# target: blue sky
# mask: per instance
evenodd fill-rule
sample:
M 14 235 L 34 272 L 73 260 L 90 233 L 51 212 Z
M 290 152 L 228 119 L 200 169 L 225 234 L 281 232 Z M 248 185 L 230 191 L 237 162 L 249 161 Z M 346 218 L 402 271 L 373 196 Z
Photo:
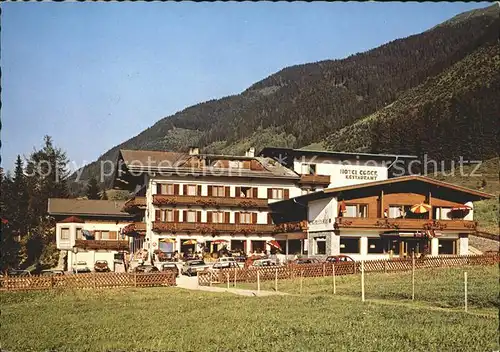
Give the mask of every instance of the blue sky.
M 45 134 L 51 135 L 57 146 L 62 147 L 78 166 L 93 161 L 110 148 L 134 136 L 160 119 L 199 102 L 239 93 L 252 84 L 287 66 L 315 61 L 340 58 L 375 47 L 392 40 L 421 32 L 461 12 L 476 8 L 487 7 L 488 3 L 252 3 L 3 3 L 1 24 L 2 108 L 2 167 L 11 169 L 17 154 L 27 155 L 36 147 L 40 147 Z

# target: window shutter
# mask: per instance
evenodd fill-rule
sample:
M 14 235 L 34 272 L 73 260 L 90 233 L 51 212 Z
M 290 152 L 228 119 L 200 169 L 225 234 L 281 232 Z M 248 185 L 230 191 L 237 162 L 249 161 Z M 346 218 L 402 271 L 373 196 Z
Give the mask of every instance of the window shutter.
M 268 188 L 267 193 L 267 197 L 268 199 L 272 199 L 272 188 Z
M 207 223 L 212 223 L 212 214 L 213 212 L 211 211 L 207 211 Z
M 117 231 L 110 231 L 109 234 L 109 239 L 112 240 L 116 240 L 117 238 Z
M 235 197 L 238 198 L 240 197 L 241 193 L 241 187 L 236 187 L 235 193 Z
M 284 199 L 289 199 L 289 189 L 284 189 Z
M 225 212 L 224 215 L 225 219 L 224 217 L 224 222 L 226 223 L 230 223 L 230 212 Z
M 208 188 L 208 196 L 213 196 L 213 186 L 209 185 Z
M 202 191 L 202 187 L 203 186 L 199 185 L 197 187 L 197 196 L 201 196 Z
M 252 213 L 252 224 L 257 224 L 257 213 Z
M 174 195 L 179 195 L 179 184 L 174 184 Z
M 184 184 L 183 187 L 183 195 L 187 195 L 188 191 L 188 185 Z
M 225 197 L 230 197 L 230 188 L 231 187 L 227 186 L 225 188 Z
M 253 191 L 252 194 L 253 192 L 252 197 L 254 198 L 258 198 L 258 188 L 253 188 L 252 191 Z
M 175 209 L 174 212 L 174 222 L 179 222 L 179 210 Z
M 240 222 L 240 212 L 235 212 L 235 224 L 239 224 Z
M 271 213 L 268 213 L 267 216 L 267 224 L 273 224 L 272 217 Z
M 187 222 L 187 210 L 183 210 L 183 222 Z
M 161 184 L 159 183 L 157 183 L 156 188 L 156 194 L 162 194 Z
M 201 211 L 197 211 L 197 222 L 200 223 L 201 221 L 201 217 L 202 213 Z
M 156 209 L 155 212 L 155 221 L 160 221 L 161 219 L 161 211 L 160 209 Z

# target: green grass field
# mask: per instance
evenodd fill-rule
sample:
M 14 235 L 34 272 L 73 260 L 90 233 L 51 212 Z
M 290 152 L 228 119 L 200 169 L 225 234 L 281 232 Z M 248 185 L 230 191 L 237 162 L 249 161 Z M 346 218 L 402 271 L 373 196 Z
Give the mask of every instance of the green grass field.
M 407 276 L 399 277 L 393 274 L 367 274 L 367 301 L 362 304 L 357 291 L 359 276 L 339 277 L 336 296 L 331 294 L 331 282 L 324 278 L 303 280 L 303 295 L 248 297 L 166 288 L 20 293 L 4 293 L 0 295 L 2 307 L 1 322 L 1 348 L 10 351 L 107 351 L 111 350 L 138 351 L 385 351 L 498 351 L 498 267 L 467 268 L 470 278 L 471 312 L 467 313 L 460 309 L 462 283 L 455 280 L 463 275 L 460 269 L 446 269 L 418 272 L 418 303 L 407 302 Z M 298 292 L 297 282 L 281 282 L 281 288 L 292 292 Z M 424 282 L 430 287 L 423 289 Z

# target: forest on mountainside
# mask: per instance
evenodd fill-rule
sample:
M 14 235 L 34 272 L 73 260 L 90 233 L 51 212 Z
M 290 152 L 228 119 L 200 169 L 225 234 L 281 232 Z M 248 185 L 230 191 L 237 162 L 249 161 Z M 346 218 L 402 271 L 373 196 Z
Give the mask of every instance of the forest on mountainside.
M 498 103 L 491 101 L 499 82 L 492 79 L 490 87 L 469 89 L 469 73 L 457 80 L 448 82 L 450 98 L 430 99 L 417 103 L 407 97 L 408 93 L 419 97 L 418 88 L 446 91 L 436 80 L 472 54 L 484 55 L 483 61 L 488 62 L 491 75 L 498 71 L 497 61 L 488 57 L 497 55 L 492 44 L 498 43 L 499 7 L 494 5 L 484 9 L 461 14 L 425 32 L 393 41 L 374 49 L 339 60 L 330 60 L 288 67 L 253 85 L 240 94 L 198 104 L 163 119 L 139 134 L 104 153 L 98 160 L 115 160 L 120 149 L 141 149 L 185 151 L 189 145 L 197 145 L 204 151 L 216 153 L 240 153 L 251 145 L 258 150 L 265 146 L 301 147 L 321 143 L 327 148 L 343 151 L 360 149 L 374 151 L 419 153 L 430 146 L 433 154 L 438 153 L 434 138 L 444 144 L 442 148 L 448 150 L 450 146 L 474 144 L 474 158 L 490 157 L 494 140 L 490 139 L 495 114 L 499 115 Z M 369 135 L 353 135 L 349 142 L 342 133 L 352 134 L 350 127 L 381 111 L 398 102 L 408 104 L 406 109 L 392 110 L 393 118 L 378 122 Z M 83 167 L 82 181 L 99 174 L 100 162 L 95 162 Z M 414 137 L 407 143 L 403 136 L 415 137 L 414 128 L 424 129 L 418 136 L 427 136 L 430 142 L 417 143 Z M 450 134 L 443 132 L 458 122 L 466 130 Z M 473 141 L 462 143 L 467 129 L 473 129 Z M 84 191 L 82 183 L 72 183 L 72 190 L 77 193 Z M 394 138 L 379 134 L 388 130 L 388 123 L 392 123 L 390 130 Z M 356 139 L 363 140 L 362 147 L 358 146 Z M 478 83 L 483 78 L 471 75 Z M 432 88 L 432 81 L 436 81 L 438 85 Z M 447 152 L 439 155 L 453 156 Z M 414 113 L 418 118 L 408 116 Z

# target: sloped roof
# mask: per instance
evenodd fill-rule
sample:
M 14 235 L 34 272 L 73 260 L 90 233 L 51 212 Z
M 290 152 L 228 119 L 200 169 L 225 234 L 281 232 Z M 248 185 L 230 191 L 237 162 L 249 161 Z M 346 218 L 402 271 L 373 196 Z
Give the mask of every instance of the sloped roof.
M 48 203 L 48 213 L 52 215 L 97 216 L 120 217 L 130 217 L 131 215 L 121 210 L 126 202 L 124 201 L 100 200 L 53 198 L 49 198 Z
M 128 169 L 148 172 L 165 171 L 187 173 L 195 175 L 202 174 L 209 174 L 212 170 L 216 176 L 250 177 L 271 178 L 281 178 L 298 179 L 299 177 L 295 172 L 278 163 L 271 158 L 263 157 L 254 157 L 225 155 L 203 154 L 192 155 L 185 153 L 162 151 L 134 150 L 120 150 L 121 158 Z M 232 169 L 213 166 L 197 167 L 193 167 L 189 162 L 194 158 L 220 160 L 236 160 L 249 161 L 254 160 L 262 165 L 262 170 L 257 170 L 233 168 Z

